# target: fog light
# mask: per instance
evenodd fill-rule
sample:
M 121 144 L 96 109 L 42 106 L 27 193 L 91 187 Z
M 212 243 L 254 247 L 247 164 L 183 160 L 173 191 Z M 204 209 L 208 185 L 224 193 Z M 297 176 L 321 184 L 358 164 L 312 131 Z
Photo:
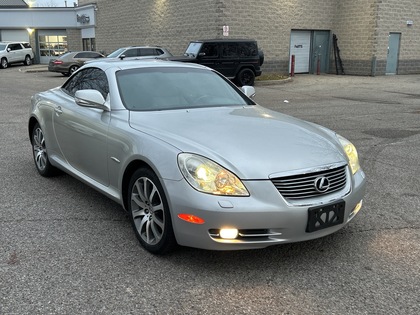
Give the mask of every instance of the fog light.
M 224 239 L 233 239 L 237 238 L 238 234 L 238 230 L 236 229 L 221 229 L 220 232 L 220 237 Z

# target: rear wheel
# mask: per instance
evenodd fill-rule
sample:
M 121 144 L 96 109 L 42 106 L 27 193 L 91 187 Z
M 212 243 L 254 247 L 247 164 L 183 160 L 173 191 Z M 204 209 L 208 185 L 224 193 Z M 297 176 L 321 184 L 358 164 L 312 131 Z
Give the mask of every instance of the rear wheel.
M 24 63 L 27 67 L 28 66 L 32 64 L 32 60 L 29 55 L 26 55 L 25 58 Z
M 8 67 L 8 62 L 6 58 L 2 58 L 0 63 L 0 67 L 4 69 Z
M 137 238 L 143 247 L 150 252 L 156 254 L 164 254 L 173 250 L 177 245 L 173 231 L 169 208 L 163 189 L 158 178 L 154 172 L 147 168 L 140 168 L 133 174 L 129 184 L 128 199 L 128 209 L 130 213 L 130 219 Z
M 250 69 L 248 68 L 244 68 L 246 69 L 242 69 L 238 74 L 236 78 L 238 85 L 242 86 L 246 85 L 250 86 L 254 85 L 255 76 L 254 72 Z
M 69 68 L 69 72 L 68 75 L 70 75 L 74 73 L 74 72 L 78 70 L 79 67 L 75 65 L 74 65 Z
M 55 167 L 51 165 L 48 156 L 46 147 L 45 142 L 44 134 L 39 124 L 37 122 L 33 128 L 32 135 L 32 140 L 33 156 L 36 168 L 40 175 L 46 177 L 50 177 L 56 175 L 58 171 Z

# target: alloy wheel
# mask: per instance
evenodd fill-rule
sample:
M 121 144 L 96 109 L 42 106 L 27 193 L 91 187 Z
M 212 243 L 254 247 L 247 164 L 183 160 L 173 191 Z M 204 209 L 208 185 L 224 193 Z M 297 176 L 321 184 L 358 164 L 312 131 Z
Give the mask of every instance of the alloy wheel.
M 137 230 L 139 235 L 144 242 L 149 245 L 155 245 L 159 243 L 163 236 L 165 229 L 165 211 L 164 204 L 158 189 L 152 180 L 147 177 L 141 177 L 136 180 L 133 186 L 131 193 L 131 210 L 135 227 Z
M 34 130 L 33 137 L 33 148 L 35 161 L 37 168 L 41 171 L 45 170 L 47 163 L 47 155 L 44 136 L 42 129 L 39 127 Z

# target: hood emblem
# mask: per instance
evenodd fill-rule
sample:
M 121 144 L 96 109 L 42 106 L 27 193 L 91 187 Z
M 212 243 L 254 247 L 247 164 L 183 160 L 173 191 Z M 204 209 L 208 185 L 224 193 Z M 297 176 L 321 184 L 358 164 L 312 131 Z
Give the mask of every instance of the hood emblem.
M 328 178 L 326 177 L 317 177 L 314 182 L 315 190 L 321 193 L 322 193 L 326 192 L 329 188 L 330 186 L 330 182 Z

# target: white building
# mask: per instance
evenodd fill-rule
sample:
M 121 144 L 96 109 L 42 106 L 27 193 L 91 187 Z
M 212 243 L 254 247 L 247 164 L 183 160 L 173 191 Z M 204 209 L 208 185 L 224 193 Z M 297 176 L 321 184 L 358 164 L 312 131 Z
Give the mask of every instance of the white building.
M 69 50 L 95 50 L 95 12 L 96 6 L 92 4 L 82 6 L 68 7 L 31 7 L 22 0 L 0 0 L 0 41 L 26 41 L 31 43 L 35 53 L 35 63 L 43 63 L 47 64 L 49 60 Z

